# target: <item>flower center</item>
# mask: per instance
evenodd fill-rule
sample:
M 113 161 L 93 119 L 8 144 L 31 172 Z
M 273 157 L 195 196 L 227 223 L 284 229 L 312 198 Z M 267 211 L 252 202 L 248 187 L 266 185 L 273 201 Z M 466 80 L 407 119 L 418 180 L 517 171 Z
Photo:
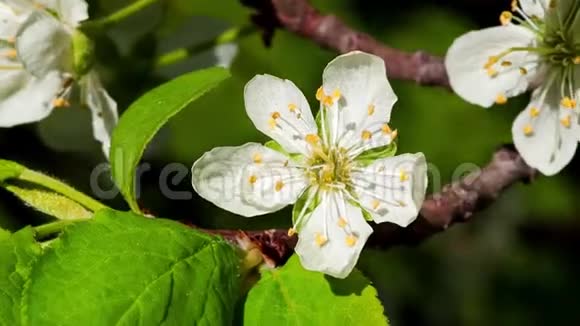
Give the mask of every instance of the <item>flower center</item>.
M 339 149 L 333 148 L 331 149 L 315 148 L 311 157 L 308 162 L 309 168 L 307 173 L 312 185 L 319 185 L 322 189 L 339 188 L 343 188 L 349 183 L 352 164 L 351 160 L 347 154 L 345 149 Z

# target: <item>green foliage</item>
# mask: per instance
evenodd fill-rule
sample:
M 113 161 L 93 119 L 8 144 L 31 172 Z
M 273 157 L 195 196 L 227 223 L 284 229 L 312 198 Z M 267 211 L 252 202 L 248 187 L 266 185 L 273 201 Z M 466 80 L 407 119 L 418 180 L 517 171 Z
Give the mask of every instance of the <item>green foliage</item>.
M 233 248 L 223 240 L 194 230 L 172 221 L 146 218 L 129 213 L 103 210 L 96 214 L 94 219 L 69 226 L 62 235 L 38 260 L 31 273 L 31 279 L 27 285 L 23 301 L 26 306 L 23 317 L 29 325 L 152 325 L 165 324 L 169 325 L 204 324 L 226 325 L 231 323 L 232 310 L 239 294 L 238 257 Z
M 91 215 L 88 209 L 94 211 L 107 207 L 91 198 L 60 181 L 41 173 L 29 169 L 12 161 L 4 160 L 0 160 L 0 185 L 14 194 L 24 201 L 40 211 L 60 219 L 75 219 L 86 218 Z
M 6 160 L 0 159 L 0 183 L 2 183 L 6 180 L 8 179 L 17 178 L 25 169 L 24 167 L 14 162 Z
M 40 252 L 40 246 L 34 241 L 32 228 L 25 228 L 13 234 L 0 230 L 0 325 L 21 325 L 21 302 L 22 294 L 25 283 L 29 276 L 32 264 L 35 258 Z
M 261 280 L 250 290 L 244 308 L 244 325 L 388 325 L 388 321 L 384 315 L 383 308 L 377 297 L 377 292 L 360 272 L 356 270 L 347 278 L 343 280 L 331 278 L 321 273 L 306 271 L 302 267 L 297 256 L 293 256 L 282 268 L 263 271 Z
M 311 192 L 316 191 L 311 188 L 308 188 L 303 192 L 294 205 L 292 211 L 292 220 L 293 224 L 298 229 L 295 231 L 300 231 L 300 225 L 296 225 L 297 220 L 305 205 L 309 197 L 312 196 Z M 320 200 L 318 194 L 316 194 L 312 201 L 308 205 L 304 212 L 304 216 L 310 215 L 319 204 Z
M 54 217 L 58 219 L 67 220 L 87 219 L 91 217 L 92 213 L 80 204 L 62 195 L 44 188 L 36 188 L 28 186 L 11 184 L 4 187 L 26 203 L 43 213 Z
M 229 77 L 229 73 L 226 69 L 216 67 L 197 71 L 186 74 L 164 84 L 143 95 L 130 106 L 121 118 L 113 134 L 111 149 L 111 159 L 113 177 L 132 210 L 138 212 L 139 208 L 135 199 L 135 175 L 136 167 L 146 146 L 161 127 L 172 117 L 188 106 L 192 102 L 210 90 Z
M 303 155 L 295 153 L 290 153 L 285 150 L 279 143 L 273 140 L 271 140 L 264 143 L 264 146 L 271 149 L 281 153 L 287 156 L 293 160 L 296 161 L 300 161 L 303 157 Z
M 367 166 L 373 163 L 375 160 L 385 158 L 391 157 L 395 155 L 397 151 L 397 146 L 396 142 L 392 142 L 388 145 L 384 146 L 373 149 L 368 150 L 364 152 L 357 156 L 355 160 L 363 166 Z

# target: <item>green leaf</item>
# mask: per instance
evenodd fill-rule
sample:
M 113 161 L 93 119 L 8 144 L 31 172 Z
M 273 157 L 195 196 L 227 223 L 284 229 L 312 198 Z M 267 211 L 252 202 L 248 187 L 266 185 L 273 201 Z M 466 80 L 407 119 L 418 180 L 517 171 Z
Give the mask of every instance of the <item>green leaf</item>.
M 35 188 L 21 184 L 17 185 L 13 184 L 9 184 L 4 187 L 29 205 L 43 213 L 62 220 L 70 220 L 87 219 L 93 216 L 91 212 L 77 202 L 55 192 L 44 188 Z
M 300 231 L 300 225 L 296 225 L 297 220 L 305 205 L 310 195 L 311 191 L 315 191 L 311 188 L 306 189 L 298 199 L 293 207 L 292 214 L 292 219 L 293 225 L 298 229 L 295 231 Z M 313 199 L 308 206 L 305 211 L 304 216 L 308 215 L 319 205 L 320 201 L 318 194 L 315 194 Z
M 14 162 L 6 160 L 0 159 L 0 183 L 1 183 L 8 179 L 17 178 L 26 168 Z
M 279 143 L 273 140 L 272 140 L 265 142 L 264 146 L 271 149 L 281 153 L 287 156 L 294 161 L 299 161 L 303 158 L 303 154 L 294 153 L 290 153 L 285 150 Z
M 178 113 L 192 102 L 219 84 L 231 75 L 226 69 L 215 67 L 186 74 L 164 84 L 143 95 L 132 104 L 123 115 L 114 131 L 112 139 L 111 152 L 112 175 L 119 188 L 133 211 L 139 212 L 135 197 L 135 175 L 136 167 L 146 146 L 162 126 L 172 117 Z
M 36 256 L 40 254 L 40 246 L 34 241 L 33 232 L 30 228 L 25 228 L 13 234 L 0 230 L 0 325 L 21 325 L 20 319 L 21 301 L 24 284 L 28 280 L 32 264 Z
M 192 229 L 170 220 L 152 219 L 130 213 L 107 210 L 100 210 L 93 219 L 68 226 L 63 233 L 39 259 L 32 271 L 30 283 L 26 287 L 24 301 L 27 307 L 23 315 L 28 325 L 172 325 L 205 324 L 226 325 L 231 324 L 233 309 L 239 294 L 238 268 L 239 258 L 233 248 L 222 239 Z
M 6 188 L 11 185 L 17 187 L 12 190 L 13 192 L 19 188 L 32 186 L 39 191 L 49 190 L 56 194 L 60 194 L 81 205 L 93 211 L 106 208 L 106 206 L 92 198 L 78 191 L 72 187 L 56 179 L 41 173 L 29 169 L 15 162 L 0 159 L 0 185 Z M 46 200 L 40 201 L 37 195 L 35 199 L 31 198 L 32 195 L 29 191 L 26 195 L 30 201 L 23 198 L 25 201 L 42 211 L 46 210 L 50 211 L 56 207 L 36 207 L 35 202 L 50 206 L 53 204 Z
M 365 151 L 355 158 L 355 161 L 359 163 L 364 166 L 367 166 L 373 163 L 375 160 L 385 158 L 391 157 L 395 155 L 397 150 L 397 146 L 396 142 L 392 142 L 388 145 L 372 149 Z
M 384 315 L 383 308 L 377 297 L 377 291 L 371 286 L 369 281 L 357 270 L 353 271 L 350 276 L 343 280 L 328 277 L 321 273 L 303 270 L 298 258 L 295 254 L 282 268 L 271 270 L 263 270 L 261 279 L 250 291 L 244 306 L 244 325 L 374 325 L 388 325 L 388 321 Z

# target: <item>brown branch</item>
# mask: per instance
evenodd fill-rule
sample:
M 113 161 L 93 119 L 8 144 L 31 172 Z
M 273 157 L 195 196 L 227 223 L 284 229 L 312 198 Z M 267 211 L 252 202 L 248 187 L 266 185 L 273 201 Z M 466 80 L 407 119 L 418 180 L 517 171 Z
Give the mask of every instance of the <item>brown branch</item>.
M 431 55 L 422 51 L 410 53 L 386 46 L 369 35 L 352 29 L 334 15 L 323 15 L 310 5 L 307 0 L 242 0 L 242 2 L 257 9 L 258 13 L 253 16 L 255 22 L 265 29 L 266 41 L 268 43 L 275 27 L 281 27 L 318 44 L 323 47 L 342 53 L 358 50 L 374 54 L 384 59 L 389 78 L 414 81 L 421 85 L 434 85 L 449 87 L 449 82 L 442 58 Z

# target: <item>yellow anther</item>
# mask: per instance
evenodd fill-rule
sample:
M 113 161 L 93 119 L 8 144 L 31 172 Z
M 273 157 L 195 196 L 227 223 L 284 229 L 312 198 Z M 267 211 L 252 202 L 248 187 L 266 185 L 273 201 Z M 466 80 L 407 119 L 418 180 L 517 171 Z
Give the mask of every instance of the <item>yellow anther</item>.
M 527 75 L 528 71 L 527 69 L 523 67 L 519 67 L 519 71 L 521 75 Z
M 389 125 L 388 124 L 384 124 L 381 128 L 382 132 L 385 134 L 391 134 L 392 132 L 392 131 Z
M 315 243 L 320 247 L 321 247 L 326 244 L 328 240 L 327 239 L 325 236 L 319 233 L 316 233 L 315 236 Z
M 336 89 L 335 89 L 332 94 L 332 96 L 331 94 L 332 99 L 336 101 L 336 100 L 340 99 L 341 95 L 341 94 L 340 90 Z
M 355 235 L 348 235 L 345 240 L 346 245 L 350 247 L 353 247 L 356 243 L 358 239 Z
M 373 104 L 369 104 L 367 108 L 367 110 L 368 116 L 372 116 L 374 114 L 375 110 L 375 106 Z
M 316 98 L 318 101 L 322 101 L 326 96 L 324 92 L 324 90 L 322 86 L 320 87 L 319 87 L 316 93 Z
M 577 101 L 567 96 L 561 99 L 561 105 L 566 108 L 571 109 L 575 108 L 577 103 L 575 102 Z
M 255 153 L 253 156 L 253 162 L 257 164 L 262 163 L 263 159 L 263 158 L 262 154 L 258 153 Z
M 498 75 L 498 71 L 492 67 L 488 67 L 490 68 L 486 68 L 486 72 L 488 76 L 493 78 L 497 76 Z
M 580 56 L 576 56 L 573 60 L 573 63 L 576 64 L 580 64 Z
M 380 205 L 380 201 L 376 199 L 374 199 L 371 204 L 373 210 L 376 210 Z
M 407 181 L 409 180 L 409 176 L 407 172 L 402 170 L 400 172 L 400 181 L 402 182 Z
M 313 145 L 319 144 L 318 143 L 320 139 L 318 135 L 314 134 L 307 134 L 305 137 L 305 141 L 310 144 Z
M 484 65 L 484 69 L 488 69 L 489 68 L 499 61 L 499 57 L 495 56 L 491 56 L 487 58 L 489 59 L 488 60 Z
M 276 192 L 280 192 L 283 188 L 284 187 L 284 183 L 280 180 L 276 182 L 275 186 L 275 190 Z
M 571 124 L 571 117 L 572 116 L 568 115 L 567 116 L 561 119 L 560 118 L 561 125 L 567 128 L 570 128 Z
M 256 175 L 251 175 L 248 179 L 249 183 L 251 184 L 255 184 L 257 182 L 258 178 Z
M 332 106 L 334 102 L 333 98 L 330 96 L 325 96 L 323 100 L 322 101 L 323 104 L 327 106 Z
M 297 105 L 292 103 L 290 103 L 289 105 L 288 103 L 288 108 L 290 112 L 295 113 L 297 108 Z
M 370 140 L 372 136 L 372 133 L 371 132 L 367 130 L 363 130 L 361 134 L 361 138 L 364 140 Z
M 391 134 L 391 141 L 397 138 L 398 134 L 398 130 L 393 130 Z
M 346 219 L 345 219 L 342 217 L 341 216 L 338 220 L 337 224 L 340 228 L 344 228 L 348 223 L 347 223 Z
M 498 104 L 506 104 L 507 102 L 507 97 L 503 94 L 498 94 L 495 100 L 495 103 Z
M 290 236 L 290 237 L 296 234 L 298 232 L 293 228 L 289 228 L 288 231 L 288 236 Z
M 277 119 L 281 117 L 279 116 L 281 116 L 279 112 L 276 111 L 272 113 L 271 116 L 272 119 Z
M 272 129 L 273 129 L 277 127 L 277 123 L 276 119 L 272 118 L 270 118 L 268 122 L 268 124 L 271 130 Z
M 339 99 L 341 97 L 341 93 L 338 89 L 334 90 L 332 94 L 330 96 L 326 95 L 322 86 L 317 90 L 316 95 L 316 99 L 322 103 L 327 106 L 329 106 L 333 105 L 335 101 Z
M 531 107 L 530 112 L 530 116 L 533 118 L 537 117 L 539 114 L 539 109 L 535 107 Z
M 511 5 L 511 9 L 512 11 L 516 11 L 518 8 L 518 0 L 512 0 Z
M 512 13 L 508 11 L 503 11 L 505 12 L 502 12 L 499 18 L 500 21 L 502 25 L 506 25 L 510 23 L 513 17 L 513 15 Z
M 512 66 L 512 62 L 510 61 L 505 60 L 501 62 L 501 66 L 505 67 L 509 67 Z
M 14 49 L 10 49 L 4 53 L 4 56 L 10 59 L 14 59 L 16 58 L 18 54 L 16 50 Z
M 70 106 L 70 104 L 65 98 L 59 97 L 54 99 L 53 98 L 52 105 L 53 107 L 58 108 L 66 107 Z
M 531 136 L 534 132 L 533 127 L 529 124 L 525 126 L 524 127 L 523 131 L 525 136 Z

